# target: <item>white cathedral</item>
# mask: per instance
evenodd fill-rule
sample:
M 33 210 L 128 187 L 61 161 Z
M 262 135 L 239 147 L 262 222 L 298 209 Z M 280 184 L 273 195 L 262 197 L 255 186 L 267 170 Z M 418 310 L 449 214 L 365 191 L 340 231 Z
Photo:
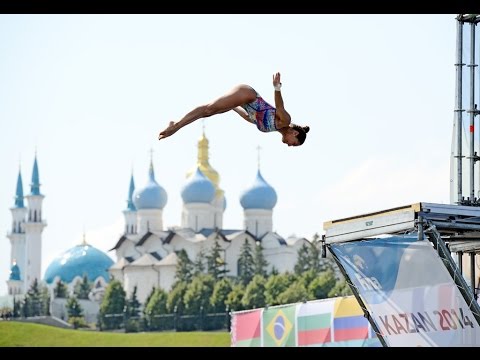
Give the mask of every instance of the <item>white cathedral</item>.
M 165 228 L 163 222 L 163 210 L 167 203 L 168 196 L 164 188 L 156 182 L 152 160 L 147 183 L 143 188 L 135 189 L 133 173 L 130 180 L 127 207 L 123 212 L 125 217 L 124 230 L 111 251 L 115 250 L 117 259 L 115 263 L 104 253 L 85 242 L 65 251 L 49 264 L 42 280 L 41 268 L 42 232 L 46 225 L 42 217 L 42 202 L 45 196 L 40 193 L 40 186 L 37 159 L 35 155 L 30 194 L 24 196 L 21 174 L 19 170 L 14 206 L 10 209 L 13 218 L 11 231 L 7 235 L 11 243 L 11 268 L 8 283 L 8 295 L 22 295 L 27 292 L 35 278 L 46 283 L 52 293 L 56 282 L 62 280 L 72 292 L 74 286 L 86 273 L 93 284 L 93 293 L 101 294 L 112 276 L 122 283 L 128 296 L 136 286 L 139 301 L 143 303 L 154 286 L 170 290 L 175 280 L 177 260 L 176 252 L 184 248 L 192 262 L 202 253 L 207 254 L 217 240 L 222 249 L 228 276 L 237 277 L 238 257 L 246 239 L 252 247 L 260 242 L 270 270 L 274 268 L 280 272 L 293 271 L 299 249 L 308 239 L 292 237 L 286 239 L 273 231 L 273 210 L 277 200 L 277 195 L 273 187 L 268 184 L 262 176 L 259 168 L 251 187 L 242 193 L 239 200 L 244 210 L 243 226 L 239 229 L 223 229 L 223 214 L 227 206 L 224 192 L 219 186 L 219 174 L 209 165 L 208 141 L 203 132 L 198 144 L 198 159 L 195 168 L 187 173 L 187 178 L 181 192 L 183 203 L 181 226 Z M 102 296 L 91 296 L 92 301 L 100 301 Z M 24 207 L 24 197 L 28 202 L 28 206 Z
M 217 240 L 223 251 L 223 259 L 227 266 L 227 276 L 237 276 L 238 258 L 246 239 L 252 247 L 260 242 L 270 270 L 274 268 L 280 272 L 293 271 L 296 262 L 298 250 L 307 240 L 303 238 L 284 238 L 273 231 L 273 209 L 277 201 L 277 195 L 273 187 L 266 182 L 259 169 L 251 187 L 240 196 L 240 202 L 244 210 L 243 228 L 237 229 L 223 229 L 223 214 L 226 208 L 225 192 L 219 187 L 219 174 L 209 165 L 208 140 L 203 133 L 198 143 L 198 160 L 195 168 L 187 173 L 187 179 L 181 191 L 183 206 L 180 227 L 164 228 L 162 216 L 168 197 L 163 187 L 156 182 L 153 165 L 151 161 L 148 182 L 143 188 L 135 189 L 133 174 L 131 178 L 127 207 L 124 211 L 125 221 L 125 230 L 112 249 L 116 251 L 117 261 L 109 270 L 113 277 L 122 283 L 127 294 L 131 294 L 135 286 L 140 303 L 144 301 L 153 287 L 159 287 L 169 291 L 174 283 L 177 260 L 176 251 L 184 249 L 192 261 L 196 259 L 199 253 L 207 254 Z

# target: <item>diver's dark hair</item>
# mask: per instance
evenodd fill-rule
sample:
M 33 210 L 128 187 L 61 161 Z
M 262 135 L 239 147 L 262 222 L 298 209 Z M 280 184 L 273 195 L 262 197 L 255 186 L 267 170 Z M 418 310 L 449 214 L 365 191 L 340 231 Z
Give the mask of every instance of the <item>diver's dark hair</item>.
M 297 131 L 298 131 L 297 139 L 299 143 L 299 145 L 302 145 L 304 142 L 306 138 L 306 133 L 308 133 L 310 128 L 308 127 L 310 126 L 301 126 L 293 124 L 292 123 L 292 128 Z

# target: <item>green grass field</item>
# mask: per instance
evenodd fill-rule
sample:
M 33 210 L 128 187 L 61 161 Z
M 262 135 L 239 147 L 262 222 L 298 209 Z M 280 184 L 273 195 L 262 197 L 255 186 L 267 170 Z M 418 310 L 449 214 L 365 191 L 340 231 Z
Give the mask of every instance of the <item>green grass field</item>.
M 117 333 L 63 329 L 50 326 L 37 324 L 16 322 L 12 321 L 0 321 L 0 347 L 13 347 L 20 346 L 43 347 L 230 347 L 230 335 L 227 331 L 221 332 L 160 332 L 138 333 Z

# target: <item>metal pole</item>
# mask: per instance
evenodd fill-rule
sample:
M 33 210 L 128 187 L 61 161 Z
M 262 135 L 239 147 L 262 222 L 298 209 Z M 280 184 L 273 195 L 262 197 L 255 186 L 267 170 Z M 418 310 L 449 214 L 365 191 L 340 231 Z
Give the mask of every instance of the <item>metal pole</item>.
M 475 254 L 476 253 L 472 252 L 468 255 L 470 255 L 470 265 L 471 283 L 471 289 L 475 299 L 476 301 L 477 297 L 476 287 L 475 280 L 476 277 L 475 272 Z
M 470 64 L 467 66 L 470 67 L 470 132 L 470 199 L 473 203 L 474 199 L 475 201 L 474 168 L 476 160 L 475 158 L 474 141 L 474 125 L 475 109 L 474 96 L 475 88 L 474 90 L 475 76 L 475 22 L 470 23 L 471 31 L 470 60 Z
M 420 241 L 424 240 L 424 235 L 423 230 L 424 232 L 423 216 L 419 215 L 418 218 L 418 241 Z
M 457 131 L 457 153 L 455 157 L 457 158 L 457 204 L 462 203 L 462 110 L 462 66 L 465 64 L 462 64 L 463 38 L 463 22 L 460 14 L 457 18 L 457 57 L 455 66 L 456 68 L 456 97 L 455 116 Z
M 475 297 L 473 291 L 468 291 L 469 286 L 460 272 L 453 260 L 450 253 L 441 237 L 441 235 L 433 224 L 429 220 L 425 220 L 428 229 L 424 232 L 433 235 L 428 239 L 435 244 L 435 242 L 440 249 L 439 254 L 443 261 L 454 282 L 456 283 L 458 289 L 462 295 L 475 318 L 478 324 L 480 324 L 480 306 L 477 302 Z
M 464 275 L 463 274 L 463 251 L 462 253 L 461 251 L 457 253 L 458 259 L 458 267 L 460 271 L 460 274 Z

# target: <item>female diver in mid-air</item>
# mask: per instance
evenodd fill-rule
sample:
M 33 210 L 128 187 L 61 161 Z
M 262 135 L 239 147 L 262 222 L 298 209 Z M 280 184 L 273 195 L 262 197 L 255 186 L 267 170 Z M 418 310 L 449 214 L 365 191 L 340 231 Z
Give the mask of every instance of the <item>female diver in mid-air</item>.
M 309 130 L 309 126 L 300 126 L 291 123 L 291 117 L 285 109 L 281 93 L 280 73 L 277 72 L 273 77 L 275 108 L 269 104 L 250 86 L 242 84 L 235 87 L 228 93 L 210 103 L 196 107 L 176 123 L 171 121 L 166 129 L 160 132 L 158 139 L 160 140 L 170 136 L 186 125 L 187 125 L 200 118 L 203 118 L 233 110 L 250 123 L 256 124 L 257 128 L 263 132 L 279 131 L 282 136 L 282 142 L 290 146 L 298 146 L 303 144 Z

